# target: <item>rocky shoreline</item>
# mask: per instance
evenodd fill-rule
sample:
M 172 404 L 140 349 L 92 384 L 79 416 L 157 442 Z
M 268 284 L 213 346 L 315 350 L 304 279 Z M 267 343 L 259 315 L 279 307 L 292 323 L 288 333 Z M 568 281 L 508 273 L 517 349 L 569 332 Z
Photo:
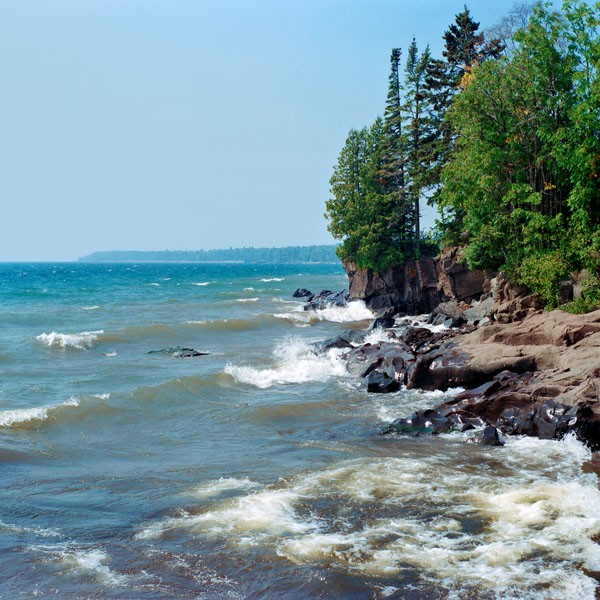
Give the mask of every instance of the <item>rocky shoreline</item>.
M 515 291 L 504 280 L 496 278 L 489 293 L 471 303 L 451 301 L 439 304 L 423 324 L 399 314 L 392 307 L 375 319 L 367 331 L 354 330 L 316 344 L 318 352 L 341 347 L 348 370 L 363 377 L 367 391 L 374 393 L 395 392 L 403 387 L 429 390 L 462 387 L 465 391 L 428 410 L 401 416 L 381 432 L 407 434 L 437 433 L 486 427 L 476 440 L 488 444 L 501 444 L 497 432 L 533 436 L 543 439 L 558 439 L 571 432 L 595 450 L 600 449 L 600 310 L 583 315 L 568 314 L 559 310 L 544 313 L 535 297 Z M 340 305 L 351 300 L 349 292 L 323 292 L 317 295 L 306 294 L 305 310 L 318 310 L 331 304 Z M 368 333 L 381 328 L 380 341 L 368 342 Z

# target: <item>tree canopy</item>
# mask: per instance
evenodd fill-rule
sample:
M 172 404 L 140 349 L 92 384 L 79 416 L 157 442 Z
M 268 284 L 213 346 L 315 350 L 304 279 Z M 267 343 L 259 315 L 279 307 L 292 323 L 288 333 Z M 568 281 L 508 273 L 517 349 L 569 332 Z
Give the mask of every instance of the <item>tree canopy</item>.
M 588 268 L 590 275 L 587 287 L 589 304 L 600 298 L 597 285 L 600 266 L 600 85 L 598 70 L 600 63 L 600 3 L 592 7 L 581 0 L 565 0 L 560 11 L 547 2 L 517 6 L 493 31 L 496 35 L 487 40 L 465 6 L 443 35 L 445 46 L 442 58 L 432 57 L 427 47 L 420 53 L 415 39 L 409 44 L 403 71 L 400 67 L 401 50 L 392 49 L 389 88 L 383 119 L 377 118 L 373 126 L 350 132 L 331 181 L 332 199 L 326 204 L 331 233 L 343 241 L 337 255 L 378 271 L 433 251 L 433 240 L 448 245 L 464 244 L 470 266 L 494 271 L 503 270 L 541 295 L 550 306 L 557 303 L 560 282 L 573 270 Z M 423 200 L 436 204 L 440 215 L 436 230 L 429 233 L 429 243 L 422 244 L 419 214 Z

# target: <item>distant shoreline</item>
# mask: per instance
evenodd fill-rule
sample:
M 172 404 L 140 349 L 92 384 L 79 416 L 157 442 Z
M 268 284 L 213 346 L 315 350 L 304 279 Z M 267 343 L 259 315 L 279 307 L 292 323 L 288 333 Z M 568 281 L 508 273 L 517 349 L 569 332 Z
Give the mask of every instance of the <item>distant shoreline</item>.
M 184 262 L 191 263 L 235 263 L 288 264 L 292 263 L 303 264 L 336 264 L 339 260 L 336 254 L 336 245 L 325 245 L 297 246 L 258 248 L 250 247 L 201 250 L 168 250 L 144 251 L 124 250 L 98 251 L 79 258 L 79 262 L 90 262 L 119 263 L 123 262 L 166 263 Z

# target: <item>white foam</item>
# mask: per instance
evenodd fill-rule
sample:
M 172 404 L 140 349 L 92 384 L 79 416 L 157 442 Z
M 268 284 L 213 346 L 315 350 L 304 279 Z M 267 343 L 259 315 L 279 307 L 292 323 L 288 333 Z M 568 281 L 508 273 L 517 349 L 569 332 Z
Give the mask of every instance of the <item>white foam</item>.
M 91 347 L 98 338 L 98 336 L 104 333 L 103 329 L 95 331 L 86 331 L 72 334 L 58 333 L 54 331 L 50 333 L 43 333 L 37 336 L 36 339 L 51 347 L 86 349 Z
M 255 537 L 276 536 L 305 533 L 316 528 L 316 523 L 297 517 L 292 505 L 299 499 L 295 490 L 268 488 L 268 489 L 226 501 L 214 510 L 194 515 L 184 512 L 179 516 L 169 518 L 147 526 L 140 530 L 136 536 L 139 539 L 147 539 L 158 538 L 168 531 L 181 528 L 188 529 L 198 532 L 204 532 L 214 535 L 235 533 L 240 541 L 244 543 Z
M 82 548 L 75 544 L 66 542 L 61 544 L 49 545 L 40 545 L 31 547 L 31 549 L 50 555 L 53 559 L 65 564 L 71 569 L 75 571 L 83 571 L 90 572 L 100 581 L 105 584 L 112 585 L 122 585 L 126 579 L 125 575 L 113 572 L 106 563 L 109 561 L 109 557 L 103 550 L 96 548 Z
M 183 513 L 146 526 L 137 535 L 141 538 L 154 538 L 181 527 L 201 537 L 221 536 L 230 544 L 259 546 L 299 565 L 315 565 L 371 577 L 392 578 L 406 568 L 415 570 L 426 587 L 436 586 L 440 596 L 459 599 L 472 596 L 502 599 L 553 600 L 595 600 L 596 581 L 586 573 L 600 571 L 600 546 L 594 541 L 600 532 L 600 492 L 596 475 L 582 473 L 581 466 L 592 454 L 571 435 L 560 442 L 527 438 L 508 438 L 505 448 L 467 447 L 459 443 L 447 445 L 443 453 L 422 452 L 417 456 L 373 456 L 336 462 L 324 470 L 301 474 L 238 498 L 219 501 L 198 514 Z M 393 588 L 381 588 L 382 596 L 394 594 Z
M 429 409 L 445 400 L 453 397 L 464 390 L 464 387 L 452 388 L 445 391 L 438 390 L 428 391 L 417 389 L 408 390 L 403 386 L 398 392 L 390 394 L 379 394 L 373 401 L 368 410 L 374 410 L 379 421 L 386 424 L 396 419 L 407 416 L 418 410 L 424 410 Z
M 332 377 L 347 375 L 345 364 L 340 357 L 343 351 L 339 349 L 332 349 L 323 354 L 319 354 L 305 342 L 297 339 L 291 339 L 278 345 L 274 352 L 275 364 L 274 368 L 259 369 L 247 366 L 235 366 L 231 364 L 226 365 L 224 371 L 229 374 L 238 382 L 252 385 L 261 388 L 268 388 L 276 384 L 301 383 L 312 381 L 324 381 Z
M 147 285 L 154 286 L 158 286 L 161 284 L 157 283 L 153 282 L 154 283 L 150 283 Z
M 197 286 L 206 286 L 210 284 L 210 282 L 195 282 L 191 284 Z
M 110 352 L 102 353 L 103 356 L 108 357 L 113 357 L 117 355 L 117 353 L 116 351 L 112 351 Z
M 398 327 L 410 325 L 427 329 L 432 332 L 435 333 L 451 329 L 442 324 L 440 325 L 433 325 L 426 322 L 429 317 L 428 313 L 423 315 L 419 315 L 410 317 L 403 317 L 396 320 L 395 326 Z
M 382 328 L 377 327 L 369 332 L 367 334 L 357 345 L 370 344 L 375 345 L 382 342 L 390 343 L 396 343 L 399 341 L 391 333 Z
M 102 308 L 98 305 L 94 305 L 92 306 L 86 306 L 82 307 L 84 311 L 85 310 L 94 310 Z
M 208 497 L 217 496 L 226 491 L 235 490 L 249 490 L 257 487 L 260 485 L 247 478 L 221 478 L 215 481 L 209 482 L 199 487 L 195 491 L 195 495 L 202 497 Z
M 205 320 L 192 320 L 188 321 L 185 321 L 186 324 L 190 324 L 201 325 L 205 324 L 208 322 Z
M 71 398 L 64 402 L 56 404 L 33 408 L 17 409 L 0 411 L 0 427 L 9 427 L 17 423 L 20 423 L 37 420 L 45 420 L 48 416 L 50 412 L 62 407 L 71 406 L 78 406 L 80 402 L 77 398 Z
M 264 282 L 274 282 L 272 281 L 279 282 L 284 281 L 285 278 L 264 278 L 259 281 Z
M 254 291 L 254 288 L 252 287 L 248 287 L 244 288 L 244 291 Z
M 0 528 L 19 534 L 33 534 L 42 537 L 58 537 L 62 534 L 56 529 L 45 529 L 37 527 L 32 527 L 22 526 L 6 523 L 0 520 Z
M 256 302 L 260 299 L 256 297 L 254 298 L 250 298 L 236 299 L 236 302 L 246 303 L 251 302 Z
M 289 320 L 294 323 L 306 326 L 312 323 L 320 321 L 328 321 L 340 323 L 365 321 L 374 318 L 374 313 L 368 309 L 363 301 L 355 300 L 342 307 L 338 306 L 330 306 L 321 310 L 314 310 L 304 311 L 302 306 L 299 306 L 290 312 L 274 314 L 275 317 Z
M 97 398 L 103 400 L 109 399 L 111 396 L 111 394 L 109 393 L 105 393 L 101 394 L 96 394 L 92 395 L 92 397 Z

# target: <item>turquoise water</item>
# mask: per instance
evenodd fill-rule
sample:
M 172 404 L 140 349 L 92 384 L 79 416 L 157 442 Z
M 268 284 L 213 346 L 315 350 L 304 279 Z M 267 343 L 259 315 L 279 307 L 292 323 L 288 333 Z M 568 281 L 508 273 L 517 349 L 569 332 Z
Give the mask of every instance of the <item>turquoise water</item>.
M 291 294 L 297 288 L 341 290 L 348 282 L 337 265 L 133 264 L 0 264 L 0 456 L 3 476 L 0 491 L 0 598 L 122 599 L 321 598 L 594 598 L 600 562 L 600 494 L 590 452 L 571 437 L 560 442 L 510 438 L 504 448 L 480 448 L 466 443 L 466 433 L 430 438 L 383 438 L 377 432 L 389 420 L 441 401 L 442 392 L 403 391 L 385 396 L 367 394 L 359 377 L 348 372 L 338 350 L 317 355 L 309 343 L 369 324 L 372 314 L 360 303 L 306 314 Z M 174 346 L 192 347 L 209 355 L 185 359 L 147 352 Z

